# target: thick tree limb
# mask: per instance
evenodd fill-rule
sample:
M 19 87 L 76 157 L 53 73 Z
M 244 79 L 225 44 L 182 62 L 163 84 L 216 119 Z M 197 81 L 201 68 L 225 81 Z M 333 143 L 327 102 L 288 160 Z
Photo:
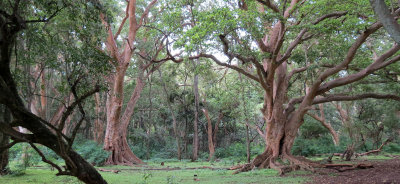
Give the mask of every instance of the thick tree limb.
M 363 78 L 376 71 L 383 68 L 400 60 L 400 55 L 396 56 L 389 60 L 385 62 L 384 61 L 396 53 L 400 50 L 400 45 L 396 45 L 382 55 L 377 58 L 374 62 L 364 69 L 354 74 L 348 75 L 344 77 L 333 80 L 330 81 L 320 86 L 317 92 L 319 94 L 321 94 L 333 88 L 345 85 L 362 79 Z
M 366 93 L 364 94 L 355 95 L 351 95 L 335 94 L 327 95 L 323 97 L 316 98 L 313 102 L 313 104 L 317 104 L 335 101 L 351 101 L 364 99 L 368 98 L 383 99 L 390 99 L 398 101 L 400 101 L 400 96 L 395 95 L 391 94 L 384 94 L 370 93 Z
M 385 29 L 394 40 L 397 44 L 400 44 L 400 26 L 394 17 L 389 10 L 384 0 L 370 0 L 371 5 L 374 11 L 380 22 L 382 22 L 383 25 Z
M 272 2 L 269 0 L 258 0 L 256 1 L 268 7 L 276 13 L 279 13 L 280 11 L 277 5 Z
M 103 24 L 104 25 L 108 35 L 107 36 L 107 40 L 105 44 L 107 49 L 110 53 L 111 57 L 117 61 L 121 60 L 119 51 L 118 50 L 117 45 L 114 38 L 111 27 L 107 21 L 105 15 L 102 13 L 100 13 L 100 18 Z M 114 65 L 115 64 L 113 61 L 109 61 Z
M 329 102 L 338 101 L 352 101 L 370 98 L 379 99 L 390 99 L 398 101 L 400 101 L 400 96 L 395 95 L 391 94 L 384 94 L 370 93 L 366 93 L 364 94 L 354 95 L 338 94 L 334 94 L 326 95 L 322 97 L 319 97 L 313 100 L 312 104 L 317 104 Z M 296 98 L 290 100 L 286 108 L 285 109 L 285 114 L 289 114 L 295 110 L 294 104 L 295 105 L 300 103 L 304 100 L 305 96 Z
M 24 142 L 20 140 L 16 140 L 4 146 L 0 147 L 0 154 L 4 151 L 12 147 L 16 144 L 22 142 Z
M 279 64 L 283 62 L 288 59 L 291 55 L 291 54 L 294 49 L 298 45 L 306 39 L 303 39 L 303 36 L 307 33 L 308 29 L 304 29 L 300 31 L 300 32 L 293 42 L 291 42 L 288 48 L 283 56 L 279 59 L 277 63 Z M 331 18 L 337 18 L 347 14 L 347 12 L 336 12 L 328 14 L 327 14 L 321 17 L 320 17 L 311 24 L 315 25 L 326 19 Z M 307 39 L 309 39 L 308 37 Z
M 128 19 L 129 13 L 128 14 L 129 0 L 128 2 L 128 6 L 126 7 L 125 14 L 126 12 L 125 16 L 122 21 L 120 25 L 118 30 L 114 36 L 114 40 L 118 40 L 117 39 L 120 33 L 121 32 L 124 25 L 127 19 Z

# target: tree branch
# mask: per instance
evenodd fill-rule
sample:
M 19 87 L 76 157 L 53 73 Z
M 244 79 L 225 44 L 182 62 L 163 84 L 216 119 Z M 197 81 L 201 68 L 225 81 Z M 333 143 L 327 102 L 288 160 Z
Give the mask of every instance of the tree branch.
M 389 99 L 393 100 L 400 101 L 400 96 L 395 95 L 391 94 L 384 94 L 370 93 L 366 93 L 364 94 L 354 95 L 336 94 L 325 95 L 325 96 L 314 99 L 313 104 L 317 104 L 335 101 L 352 101 L 370 98 L 379 99 Z
M 256 81 L 260 83 L 260 80 L 255 76 L 238 67 L 236 67 L 236 66 L 225 63 L 224 63 L 219 60 L 214 56 L 209 54 L 205 54 L 201 53 L 199 56 L 199 57 L 203 57 L 211 59 L 217 64 L 223 66 L 227 67 L 239 72 Z
M 62 171 L 62 170 L 58 165 L 54 163 L 49 160 L 47 160 L 45 156 L 33 143 L 29 142 L 29 143 L 34 150 L 41 156 L 43 162 L 47 163 L 58 170 L 59 173 L 65 173 L 65 171 Z
M 142 15 L 139 21 L 139 23 L 137 27 L 138 30 L 143 24 L 144 20 L 148 15 L 150 10 L 157 2 L 157 0 L 153 0 L 145 9 L 145 10 Z
M 120 25 L 118 30 L 114 36 L 114 40 L 118 40 L 117 39 L 119 35 L 122 30 L 123 27 L 125 23 L 128 18 L 129 14 L 128 13 L 129 2 L 128 0 L 128 4 L 125 11 L 125 16 L 122 21 Z
M 0 154 L 2 154 L 2 152 L 14 146 L 15 144 L 23 142 L 24 141 L 18 140 L 16 140 L 4 146 L 0 147 Z
M 393 47 L 385 53 L 378 57 L 374 62 L 364 69 L 354 74 L 349 75 L 344 77 L 333 80 L 330 81 L 320 86 L 317 92 L 317 94 L 321 94 L 333 88 L 345 85 L 360 80 L 370 74 L 382 68 L 387 66 L 400 60 L 400 55 L 398 55 L 389 60 L 385 62 L 384 61 L 396 53 L 400 50 L 400 45 L 396 45 Z
M 266 6 L 272 10 L 276 13 L 279 13 L 280 11 L 277 5 L 272 2 L 269 0 L 258 0 L 256 1 Z
M 394 40 L 397 44 L 400 44 L 400 26 L 394 17 L 390 12 L 384 0 L 370 0 L 371 5 L 374 11 L 380 22 L 382 22 L 383 25 L 385 29 Z

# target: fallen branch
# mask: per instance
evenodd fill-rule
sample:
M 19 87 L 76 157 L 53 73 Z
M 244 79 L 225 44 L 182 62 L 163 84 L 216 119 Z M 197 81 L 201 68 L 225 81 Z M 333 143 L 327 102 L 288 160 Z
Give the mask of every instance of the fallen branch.
M 233 166 L 227 169 L 230 170 L 236 170 L 243 167 L 243 165 L 236 165 L 238 166 Z
M 111 170 L 99 168 L 98 170 L 100 171 L 107 172 L 112 172 L 117 174 L 122 171 L 118 170 Z
M 350 170 L 361 169 L 373 168 L 373 165 L 369 163 L 362 163 L 358 164 L 354 164 L 356 165 L 350 164 L 325 164 L 324 167 L 326 168 L 330 168 L 335 169 L 339 172 L 342 172 Z
M 369 151 L 364 153 L 356 154 L 357 158 L 359 156 L 363 156 L 374 153 L 377 153 L 381 151 L 383 147 L 384 146 L 393 140 L 391 139 L 393 138 L 389 138 L 384 142 L 382 144 L 378 149 Z
M 382 151 L 383 146 L 384 146 L 393 140 L 391 139 L 393 138 L 389 138 L 384 142 L 383 142 L 381 146 L 377 149 L 369 151 L 362 153 L 356 153 L 354 154 L 356 158 L 360 156 L 365 156 L 373 153 L 377 153 L 381 151 Z M 343 153 L 333 153 L 333 156 L 338 156 L 342 157 L 343 155 Z

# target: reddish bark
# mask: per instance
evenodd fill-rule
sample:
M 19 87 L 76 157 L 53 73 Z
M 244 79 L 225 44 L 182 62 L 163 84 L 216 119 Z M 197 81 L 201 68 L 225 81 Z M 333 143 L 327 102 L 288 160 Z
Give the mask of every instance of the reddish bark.
M 209 153 L 209 161 L 211 161 L 213 159 L 215 151 L 215 147 L 213 139 L 213 128 L 211 120 L 209 116 L 208 111 L 207 109 L 203 108 L 202 110 L 206 118 L 208 123 L 207 126 L 208 143 Z
M 96 142 L 100 144 L 103 142 L 104 136 L 104 127 L 102 117 L 103 112 L 102 111 L 103 108 L 101 108 L 102 103 L 101 102 L 100 95 L 101 94 L 97 93 L 95 95 L 95 107 L 96 119 L 94 123 L 93 133 L 93 137 Z
M 269 167 L 279 170 L 282 174 L 288 171 L 301 168 L 308 169 L 319 165 L 301 158 L 291 155 L 290 151 L 292 147 L 299 128 L 303 123 L 304 115 L 310 110 L 312 105 L 326 102 L 352 100 L 367 98 L 387 98 L 399 100 L 400 97 L 393 95 L 382 95 L 378 94 L 364 95 L 365 94 L 352 96 L 340 94 L 327 94 L 331 89 L 349 84 L 364 78 L 369 74 L 400 60 L 400 56 L 395 56 L 391 58 L 400 48 L 397 44 L 378 57 L 367 67 L 355 73 L 338 77 L 327 81 L 325 80 L 347 67 L 353 60 L 358 50 L 371 34 L 372 34 L 382 27 L 381 23 L 377 22 L 366 28 L 362 33 L 358 35 L 341 62 L 330 68 L 319 73 L 303 97 L 295 98 L 289 100 L 287 96 L 289 84 L 289 80 L 297 73 L 304 72 L 309 66 L 302 67 L 289 70 L 287 59 L 291 56 L 293 50 L 306 39 L 310 39 L 313 35 L 309 33 L 307 27 L 299 32 L 296 38 L 287 44 L 286 51 L 282 51 L 284 41 L 288 41 L 285 37 L 287 29 L 287 25 L 279 20 L 275 24 L 271 25 L 266 22 L 266 28 L 269 32 L 263 39 L 257 40 L 260 51 L 268 55 L 261 62 L 256 58 L 235 53 L 229 48 L 230 44 L 227 35 L 221 35 L 219 37 L 223 46 L 223 50 L 226 55 L 231 58 L 235 58 L 244 63 L 248 63 L 252 64 L 258 74 L 255 75 L 237 66 L 221 61 L 213 55 L 202 53 L 191 58 L 202 57 L 209 58 L 219 65 L 224 66 L 237 71 L 243 74 L 247 77 L 259 83 L 265 92 L 264 99 L 264 105 L 261 110 L 264 116 L 266 123 L 265 135 L 266 145 L 264 153 L 260 154 L 249 164 L 244 165 L 239 171 L 247 171 L 255 167 L 264 168 Z M 296 12 L 295 9 L 303 4 L 296 0 L 292 0 L 287 8 L 282 10 L 272 1 L 257 1 L 274 11 L 282 14 L 285 19 L 290 18 L 291 14 Z M 334 12 L 315 19 L 311 24 L 318 24 L 325 19 L 336 18 L 347 14 L 347 12 Z M 276 159 L 281 159 L 289 161 L 290 165 L 288 166 L 280 164 Z M 245 1 L 241 1 L 240 7 L 246 12 L 247 8 Z M 263 8 L 262 6 L 259 13 L 264 13 Z M 400 11 L 396 11 L 397 15 Z M 323 94 L 324 96 L 318 97 Z
M 116 68 L 113 74 L 107 78 L 110 92 L 107 98 L 107 113 L 106 111 L 107 121 L 106 132 L 104 142 L 104 149 L 111 152 L 111 154 L 105 164 L 131 165 L 134 164 L 144 164 L 130 149 L 127 140 L 127 134 L 128 126 L 133 115 L 135 106 L 146 83 L 145 81 L 151 73 L 155 71 L 160 65 L 157 66 L 145 73 L 152 63 L 146 64 L 143 62 L 136 62 L 139 67 L 139 73 L 136 79 L 136 85 L 124 111 L 122 110 L 124 95 L 123 87 L 124 85 L 124 78 L 128 67 L 131 62 L 132 55 L 134 50 L 133 46 L 136 39 L 137 32 L 142 26 L 144 21 L 147 17 L 151 8 L 153 7 L 157 0 L 150 2 L 141 16 L 140 15 L 139 23 L 136 18 L 136 0 L 132 0 L 127 2 L 126 12 L 126 16 L 120 25 L 116 34 L 114 35 L 111 27 L 107 21 L 105 15 L 101 12 L 100 17 L 107 31 L 106 47 L 109 54 L 113 59 L 111 63 Z M 129 25 L 127 38 L 123 48 L 120 49 L 115 41 L 118 37 L 126 21 L 128 21 Z M 144 55 L 142 50 L 140 56 Z M 163 49 L 161 47 L 157 49 Z

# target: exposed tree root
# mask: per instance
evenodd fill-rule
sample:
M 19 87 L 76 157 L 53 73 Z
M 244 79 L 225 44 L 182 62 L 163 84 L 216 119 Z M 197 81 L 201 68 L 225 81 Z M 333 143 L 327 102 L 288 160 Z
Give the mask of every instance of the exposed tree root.
M 280 156 L 281 160 L 286 161 L 290 164 L 284 164 L 279 162 L 277 159 L 267 155 L 267 153 L 262 153 L 264 154 L 259 155 L 250 163 L 229 168 L 229 170 L 234 170 L 238 169 L 232 174 L 237 174 L 237 173 L 249 171 L 255 168 L 269 168 L 277 170 L 279 173 L 279 175 L 283 175 L 286 173 L 297 170 L 305 170 L 315 172 L 314 168 L 317 167 L 323 167 L 323 165 L 316 162 L 311 161 L 303 157 L 296 157 L 289 154 L 285 154 Z
M 340 172 L 348 171 L 349 170 L 362 169 L 373 168 L 373 165 L 368 163 L 350 164 L 321 164 L 321 163 L 309 160 L 304 157 L 299 157 L 288 154 L 281 155 L 280 158 L 283 161 L 288 161 L 284 164 L 273 158 L 265 155 L 265 152 L 255 158 L 251 163 L 231 167 L 229 170 L 237 170 L 232 174 L 235 174 L 252 170 L 255 168 L 269 168 L 277 170 L 279 173 L 279 175 L 283 175 L 286 173 L 297 170 L 303 170 L 315 172 L 315 168 L 325 168 L 334 169 Z
M 105 163 L 105 165 L 117 165 L 132 166 L 145 164 L 145 162 L 144 162 L 137 157 L 133 153 L 130 149 L 123 149 L 119 148 L 122 150 L 113 150 L 111 155 L 108 158 Z

